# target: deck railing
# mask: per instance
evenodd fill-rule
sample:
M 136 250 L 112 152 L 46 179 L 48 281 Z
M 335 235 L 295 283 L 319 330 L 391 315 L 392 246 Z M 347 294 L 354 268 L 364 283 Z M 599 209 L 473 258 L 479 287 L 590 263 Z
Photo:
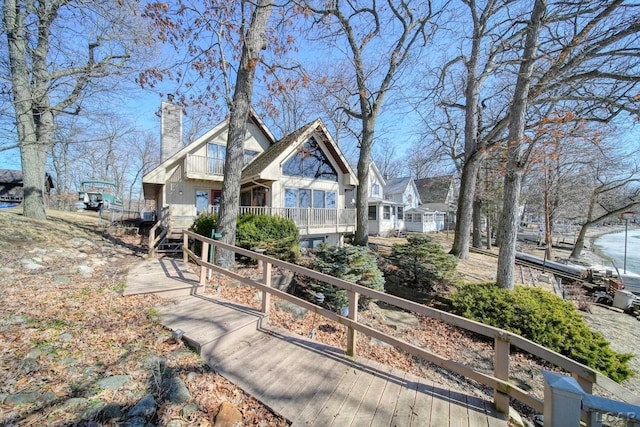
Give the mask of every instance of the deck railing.
M 300 230 L 302 234 L 308 234 L 315 229 L 324 228 L 331 228 L 337 231 L 344 231 L 349 228 L 355 227 L 356 221 L 356 213 L 355 209 L 308 208 L 289 208 L 240 206 L 239 210 L 239 214 L 250 214 L 276 216 L 293 220 L 293 221 Z M 218 206 L 210 206 L 209 213 L 218 213 Z
M 224 159 L 216 159 L 203 156 L 192 155 L 188 154 L 186 157 L 185 167 L 187 174 L 193 173 L 222 176 L 224 172 Z
M 509 381 L 510 353 L 513 346 L 550 363 L 570 373 L 586 393 L 591 393 L 594 384 L 598 384 L 618 399 L 640 406 L 640 398 L 597 371 L 513 333 L 493 327 L 391 295 L 361 286 L 299 266 L 202 236 L 189 231 L 184 231 L 184 263 L 191 259 L 200 266 L 201 285 L 205 285 L 209 269 L 218 272 L 262 291 L 262 312 L 269 315 L 271 295 L 295 304 L 347 327 L 347 339 L 346 354 L 356 356 L 357 333 L 377 339 L 406 352 L 494 389 L 494 404 L 499 412 L 509 413 L 509 398 L 514 398 L 538 412 L 546 410 L 543 401 Z M 360 295 L 380 301 L 414 313 L 436 319 L 494 340 L 494 370 L 492 374 L 479 371 L 460 363 L 448 359 L 375 329 L 358 321 L 358 300 Z M 349 298 L 348 316 L 343 316 L 282 291 L 271 287 L 272 265 L 346 290 Z M 227 250 L 256 260 L 263 265 L 262 281 L 253 280 L 208 262 L 209 245 L 223 250 Z M 199 256 L 189 249 L 189 239 L 202 241 L 202 251 Z
M 172 207 L 168 206 L 162 208 L 160 215 L 157 221 L 149 231 L 149 236 L 148 247 L 149 253 L 152 257 L 154 255 L 157 244 L 166 236 L 169 231 L 172 211 Z M 161 229 L 160 233 L 156 236 L 157 231 L 160 227 Z

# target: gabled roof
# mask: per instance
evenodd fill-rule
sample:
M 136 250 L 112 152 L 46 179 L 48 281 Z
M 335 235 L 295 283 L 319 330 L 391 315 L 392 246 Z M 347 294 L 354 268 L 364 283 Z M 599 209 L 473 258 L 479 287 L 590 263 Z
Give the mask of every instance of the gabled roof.
M 400 194 L 405 192 L 406 188 L 410 185 L 411 179 L 410 177 L 401 177 L 399 178 L 393 178 L 387 179 L 386 184 L 384 187 L 384 194 Z
M 23 185 L 23 175 L 21 170 L 0 169 L 0 184 L 6 184 Z M 47 171 L 45 174 L 45 182 L 49 181 L 48 182 L 50 188 L 55 188 L 54 185 L 53 178 Z
M 446 203 L 453 177 L 452 175 L 434 177 L 414 180 L 415 181 L 422 203 Z
M 260 174 L 283 154 L 288 150 L 292 150 L 300 144 L 305 142 L 314 134 L 318 136 L 327 150 L 343 173 L 352 175 L 353 182 L 357 182 L 356 176 L 348 163 L 341 153 L 335 142 L 329 133 L 321 119 L 316 120 L 303 126 L 297 130 L 279 140 L 258 156 L 243 169 L 242 176 L 243 180 L 258 178 Z

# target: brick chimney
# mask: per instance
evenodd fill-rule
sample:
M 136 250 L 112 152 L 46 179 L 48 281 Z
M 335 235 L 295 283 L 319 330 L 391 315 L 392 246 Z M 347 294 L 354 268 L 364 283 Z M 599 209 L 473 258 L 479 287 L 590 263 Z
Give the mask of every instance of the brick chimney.
M 170 94 L 168 96 L 168 102 L 162 102 L 161 107 L 161 162 L 163 162 L 176 153 L 182 148 L 182 106 L 173 103 L 174 96 Z

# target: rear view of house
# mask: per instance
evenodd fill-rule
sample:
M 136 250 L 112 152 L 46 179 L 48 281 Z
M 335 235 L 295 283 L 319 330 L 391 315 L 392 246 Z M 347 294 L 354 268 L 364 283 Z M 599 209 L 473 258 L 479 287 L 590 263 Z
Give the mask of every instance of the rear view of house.
M 248 118 L 248 129 L 244 144 L 245 163 L 241 180 L 240 212 L 282 216 L 293 220 L 299 228 L 302 247 L 315 247 L 319 244 L 342 245 L 344 234 L 355 231 L 355 209 L 346 209 L 346 198 L 357 184 L 357 178 L 321 120 L 314 121 L 277 141 L 253 110 Z M 216 213 L 220 205 L 228 127 L 227 121 L 221 123 L 188 145 L 183 147 L 181 139 L 181 108 L 173 104 L 162 102 L 162 119 L 161 164 L 142 178 L 145 199 L 156 201 L 158 218 L 166 207 L 172 207 L 173 227 L 188 228 L 198 214 Z

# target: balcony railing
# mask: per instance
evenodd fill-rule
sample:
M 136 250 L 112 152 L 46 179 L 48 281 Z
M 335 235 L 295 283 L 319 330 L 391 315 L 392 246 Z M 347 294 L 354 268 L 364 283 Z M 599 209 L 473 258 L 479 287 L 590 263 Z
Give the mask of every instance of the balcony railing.
M 225 159 L 214 159 L 203 156 L 191 155 L 186 155 L 185 167 L 187 176 L 191 176 L 195 174 L 223 176 Z
M 321 230 L 344 232 L 354 231 L 356 223 L 356 209 L 350 209 L 310 208 L 288 208 L 240 206 L 239 214 L 251 214 L 275 216 L 291 219 L 299 229 L 301 234 L 310 234 L 315 231 L 321 232 Z M 218 206 L 210 206 L 209 213 L 218 213 Z

